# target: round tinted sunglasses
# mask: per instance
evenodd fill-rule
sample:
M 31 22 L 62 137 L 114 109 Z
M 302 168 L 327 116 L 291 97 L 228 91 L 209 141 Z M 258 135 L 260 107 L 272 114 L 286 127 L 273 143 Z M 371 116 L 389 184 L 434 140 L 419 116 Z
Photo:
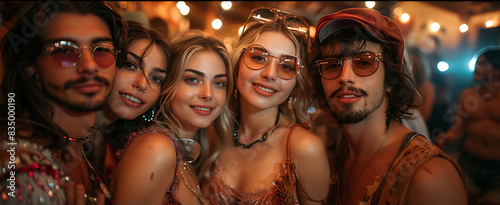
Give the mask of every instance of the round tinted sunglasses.
M 341 74 L 344 60 L 351 60 L 352 70 L 359 76 L 365 77 L 374 74 L 378 69 L 380 62 L 382 58 L 382 54 L 366 53 L 360 53 L 350 57 L 339 58 L 341 59 L 335 58 L 327 58 L 320 60 L 315 61 L 317 67 L 319 72 L 322 77 L 329 80 L 338 78 Z
M 287 80 L 292 79 L 298 76 L 303 65 L 302 65 L 301 61 L 297 57 L 289 55 L 282 55 L 278 57 L 269 54 L 269 53 L 262 45 L 255 44 L 244 49 L 244 52 L 242 56 L 243 61 L 248 68 L 252 70 L 258 70 L 262 69 L 268 65 L 272 58 L 277 59 L 277 65 L 278 75 L 282 78 Z
M 74 43 L 69 41 L 59 41 L 45 47 L 45 52 L 48 52 L 51 57 L 59 66 L 64 67 L 70 67 L 75 66 L 81 57 L 81 49 L 88 49 L 92 52 L 92 57 L 96 63 L 100 68 L 108 68 L 116 62 L 117 55 L 120 51 L 116 50 L 113 45 L 107 44 L 101 44 L 93 46 L 94 47 L 84 46 L 80 47 Z

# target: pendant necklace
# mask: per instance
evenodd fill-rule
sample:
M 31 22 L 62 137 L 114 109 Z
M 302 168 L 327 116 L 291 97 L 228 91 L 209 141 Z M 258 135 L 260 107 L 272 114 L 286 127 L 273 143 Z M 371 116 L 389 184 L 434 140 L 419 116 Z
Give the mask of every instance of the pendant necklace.
M 280 117 L 280 111 L 278 108 L 278 112 L 276 120 L 274 126 L 271 128 L 274 128 L 263 134 L 263 135 L 261 138 L 253 142 L 248 145 L 243 144 L 238 141 L 238 136 L 237 134 L 238 126 L 236 122 L 233 131 L 233 139 L 235 146 L 241 146 L 247 149 L 249 149 L 255 144 L 259 142 L 263 142 L 267 140 L 268 134 L 273 132 L 276 125 L 277 125 Z

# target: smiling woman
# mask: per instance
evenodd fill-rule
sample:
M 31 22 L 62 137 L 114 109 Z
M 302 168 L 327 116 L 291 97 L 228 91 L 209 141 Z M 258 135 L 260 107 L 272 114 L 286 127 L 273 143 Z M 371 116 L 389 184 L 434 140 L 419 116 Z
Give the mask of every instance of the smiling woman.
M 221 41 L 200 31 L 192 30 L 172 40 L 173 53 L 168 76 L 162 86 L 156 123 L 144 130 L 131 135 L 124 149 L 119 151 L 120 160 L 110 182 L 110 188 L 116 204 L 163 204 L 166 200 L 167 204 L 209 204 L 202 198 L 194 170 L 195 166 L 206 157 L 208 148 L 208 127 L 214 122 L 216 132 L 221 133 L 223 129 L 228 129 L 231 116 L 227 105 L 228 99 L 233 89 L 233 73 L 227 50 Z M 141 99 L 125 96 L 124 98 L 132 103 Z

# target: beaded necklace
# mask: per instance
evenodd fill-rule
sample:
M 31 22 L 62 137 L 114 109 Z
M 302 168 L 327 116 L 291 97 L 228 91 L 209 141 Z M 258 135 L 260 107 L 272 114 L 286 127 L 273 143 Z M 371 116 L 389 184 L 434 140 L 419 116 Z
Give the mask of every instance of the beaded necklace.
M 249 149 L 255 144 L 259 142 L 263 142 L 267 140 L 268 135 L 274 131 L 274 129 L 278 123 L 279 121 L 280 116 L 280 112 L 278 108 L 278 112 L 277 117 L 275 123 L 272 128 L 272 129 L 267 132 L 265 132 L 261 138 L 253 142 L 248 145 L 243 144 L 238 141 L 238 137 L 237 133 L 238 127 L 237 123 L 235 123 L 233 131 L 233 139 L 235 146 L 242 146 L 247 149 Z

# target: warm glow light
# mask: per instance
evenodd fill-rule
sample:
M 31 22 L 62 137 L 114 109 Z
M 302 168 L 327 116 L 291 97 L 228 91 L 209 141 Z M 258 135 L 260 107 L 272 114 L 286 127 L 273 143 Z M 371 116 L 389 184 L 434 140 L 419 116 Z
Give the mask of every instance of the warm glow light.
M 241 36 L 243 31 L 243 26 L 241 26 L 238 30 L 238 35 Z
M 400 18 L 403 23 L 405 23 L 409 21 L 410 17 L 411 16 L 407 13 L 403 13 Z
M 490 27 L 493 26 L 494 22 L 491 20 L 489 20 L 485 23 L 486 27 Z
M 180 13 L 185 16 L 185 15 L 189 14 L 190 10 L 190 7 L 186 5 L 186 6 L 183 7 L 179 9 Z
M 222 21 L 219 19 L 215 19 L 211 22 L 213 23 L 211 24 L 213 28 L 217 30 L 221 28 L 222 26 Z
M 368 8 L 372 9 L 375 5 L 375 1 L 366 1 L 365 4 L 367 7 Z
M 447 64 L 445 61 L 441 61 L 439 62 L 438 62 L 437 66 L 439 71 L 444 72 L 448 70 L 449 68 L 448 62 Z
M 440 24 L 436 22 L 435 22 L 433 23 L 432 23 L 430 27 L 431 31 L 435 32 L 439 30 L 440 28 Z
M 396 9 L 395 7 L 393 11 L 396 16 L 401 16 L 403 12 L 401 8 L 400 7 L 396 7 Z
M 459 28 L 460 32 L 462 33 L 467 32 L 469 28 L 468 28 L 467 24 L 462 24 Z
M 176 5 L 176 7 L 180 10 L 184 7 L 186 7 L 187 6 L 185 2 L 183 1 L 178 1 Z
M 230 1 L 222 1 L 221 3 L 221 7 L 225 10 L 229 10 L 232 6 L 232 2 Z

